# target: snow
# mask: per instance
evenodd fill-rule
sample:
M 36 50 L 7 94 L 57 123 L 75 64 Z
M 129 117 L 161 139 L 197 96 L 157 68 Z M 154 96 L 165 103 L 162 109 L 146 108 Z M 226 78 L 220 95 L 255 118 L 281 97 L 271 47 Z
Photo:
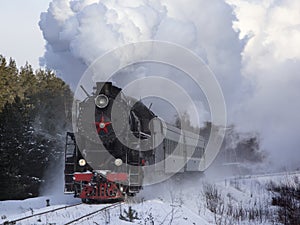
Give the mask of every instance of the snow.
M 195 179 L 188 179 L 182 182 L 176 179 L 170 180 L 160 184 L 146 187 L 134 199 L 129 199 L 121 205 L 111 209 L 103 211 L 92 216 L 85 220 L 81 220 L 78 224 L 176 224 L 197 224 L 204 225 L 215 224 L 223 220 L 223 224 L 229 224 L 235 220 L 231 217 L 224 214 L 217 215 L 210 210 L 204 195 L 205 187 L 215 187 L 220 195 L 221 202 L 220 206 L 224 206 L 226 211 L 230 206 L 234 209 L 238 209 L 242 208 L 245 212 L 254 209 L 268 210 L 270 214 L 275 207 L 270 205 L 272 197 L 266 187 L 271 181 L 278 184 L 284 182 L 292 185 L 300 178 L 300 173 L 255 176 L 239 177 L 232 177 L 221 180 L 207 182 L 205 178 L 195 181 Z M 80 199 L 74 199 L 72 195 L 52 195 L 18 201 L 0 201 L 0 223 L 24 217 L 64 206 L 80 203 Z M 42 215 L 18 222 L 17 224 L 64 224 L 70 221 L 86 214 L 101 209 L 109 204 L 82 204 L 74 207 Z M 263 218 L 252 221 L 244 218 L 234 222 L 240 224 L 273 224 L 271 220 Z M 131 223 L 120 219 L 121 213 L 125 218 L 130 206 L 137 214 L 137 218 Z M 50 199 L 50 206 L 46 207 L 46 199 Z
M 87 220 L 80 221 L 80 224 L 95 224 L 94 222 L 101 224 L 105 224 L 105 221 L 109 220 L 109 224 L 133 224 L 119 219 L 120 211 L 125 215 L 124 210 L 127 211 L 130 205 L 138 214 L 139 220 L 135 220 L 134 223 L 139 224 L 142 220 L 144 224 L 151 221 L 153 216 L 155 223 L 160 223 L 169 222 L 172 218 L 172 211 L 174 212 L 173 215 L 174 224 L 204 224 L 202 225 L 211 224 L 184 206 L 172 205 L 167 204 L 160 200 L 152 200 L 138 203 L 125 203 L 120 206 L 104 212 L 99 213 L 91 217 Z M 56 204 L 45 208 L 47 197 L 39 197 L 20 201 L 4 201 L 0 202 L 0 210 L 2 218 L 1 223 L 31 215 L 47 211 L 78 202 L 68 198 L 64 198 L 67 204 Z M 17 224 L 64 224 L 72 220 L 80 217 L 84 215 L 96 211 L 110 204 L 91 205 L 93 204 L 83 204 L 70 208 L 54 212 L 17 222 Z M 4 214 L 7 218 L 3 218 Z
M 46 196 L 34 198 L 24 199 L 26 200 L 14 200 L 0 201 L 0 216 L 13 217 L 17 216 L 18 215 L 28 215 L 29 211 L 31 215 L 32 212 L 36 213 L 36 210 L 45 210 L 45 211 L 49 210 L 49 207 L 46 208 L 46 200 L 50 198 L 50 203 L 52 208 L 57 208 L 66 205 L 75 204 L 80 202 L 80 200 L 72 198 L 74 197 L 70 195 L 62 195 L 60 196 Z M 0 222 L 4 222 L 2 221 L 0 220 Z

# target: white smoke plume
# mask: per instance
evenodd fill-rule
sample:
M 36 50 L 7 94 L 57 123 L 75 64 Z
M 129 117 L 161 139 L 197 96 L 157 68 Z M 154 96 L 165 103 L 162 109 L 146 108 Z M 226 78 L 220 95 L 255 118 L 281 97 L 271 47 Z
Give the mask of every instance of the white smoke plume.
M 47 42 L 45 56 L 41 59 L 41 63 L 60 72 L 63 77 L 74 86 L 86 67 L 98 57 L 106 52 L 122 45 L 134 42 L 153 39 L 173 42 L 184 46 L 192 50 L 202 57 L 222 80 L 227 83 L 237 82 L 240 69 L 240 53 L 243 47 L 236 32 L 231 28 L 233 18 L 230 7 L 220 0 L 209 1 L 191 1 L 177 0 L 173 1 L 143 0 L 126 2 L 115 0 L 105 0 L 97 1 L 77 0 L 73 1 L 65 0 L 53 0 L 50 4 L 48 11 L 41 15 L 40 27 Z M 231 89 L 227 96 L 234 96 Z
M 300 78 L 299 74 L 300 66 L 300 2 L 295 0 L 279 1 L 270 0 L 258 1 L 246 0 L 248 1 L 232 0 L 226 1 L 234 6 L 234 11 L 238 19 L 234 23 L 234 28 L 240 32 L 240 38 L 246 37 L 249 39 L 242 53 L 243 57 L 242 61 L 243 65 L 241 73 L 255 84 L 250 97 L 242 105 L 238 110 L 238 119 L 235 123 L 242 129 L 249 129 L 258 131 L 263 138 L 262 147 L 268 150 L 271 154 L 272 162 L 276 165 L 290 167 L 299 165 L 300 147 Z
M 300 30 L 300 3 L 296 0 L 279 1 L 271 0 L 256 1 L 252 0 L 214 0 L 210 1 L 202 0 L 160 0 L 133 0 L 129 1 L 115 0 L 53 0 L 50 4 L 47 12 L 41 14 L 40 27 L 47 42 L 45 55 L 41 59 L 41 64 L 56 70 L 73 88 L 85 70 L 94 60 L 108 51 L 125 44 L 146 40 L 160 40 L 173 42 L 184 46 L 202 57 L 218 78 L 225 97 L 228 113 L 228 121 L 237 125 L 241 130 L 258 132 L 262 133 L 263 148 L 270 152 L 275 163 L 280 166 L 287 165 L 291 159 L 294 164 L 298 162 L 300 144 L 299 140 L 300 104 L 300 79 L 297 73 L 299 69 L 300 51 L 298 51 Z M 191 94 L 197 95 L 189 87 Z M 184 79 L 178 81 L 186 84 Z

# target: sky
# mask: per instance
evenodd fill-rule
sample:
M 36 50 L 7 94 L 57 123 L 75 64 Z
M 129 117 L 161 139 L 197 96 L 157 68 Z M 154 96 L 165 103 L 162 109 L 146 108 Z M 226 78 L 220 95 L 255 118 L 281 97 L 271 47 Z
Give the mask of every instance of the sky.
M 39 68 L 39 57 L 43 56 L 45 42 L 41 32 L 39 28 L 38 24 L 40 17 L 41 12 L 47 10 L 50 0 L 0 0 L 0 28 L 1 32 L 0 41 L 0 54 L 6 57 L 11 57 L 16 60 L 18 67 L 22 66 L 28 61 L 35 69 Z

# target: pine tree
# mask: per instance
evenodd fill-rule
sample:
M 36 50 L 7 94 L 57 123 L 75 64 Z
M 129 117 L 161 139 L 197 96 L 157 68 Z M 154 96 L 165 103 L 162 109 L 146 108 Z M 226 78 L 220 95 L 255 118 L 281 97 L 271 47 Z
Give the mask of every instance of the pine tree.
M 18 89 L 17 80 L 18 71 L 16 67 L 16 64 L 14 60 L 10 59 L 9 63 L 8 64 L 6 60 L 1 54 L 0 57 L 0 113 L 3 106 L 4 108 L 5 103 L 10 103 L 14 102 L 14 99 L 16 95 L 16 93 Z
M 0 56 L 0 157 L 2 161 L 0 165 L 0 177 L 1 181 L 0 192 L 0 200 L 9 199 L 23 199 L 29 197 L 38 195 L 40 186 L 43 181 L 44 174 L 51 163 L 58 160 L 63 150 L 63 143 L 59 137 L 64 133 L 67 126 L 69 126 L 71 118 L 71 112 L 72 94 L 68 86 L 51 71 L 38 70 L 34 72 L 31 66 L 27 63 L 18 70 L 14 60 L 10 59 L 8 63 L 4 57 Z

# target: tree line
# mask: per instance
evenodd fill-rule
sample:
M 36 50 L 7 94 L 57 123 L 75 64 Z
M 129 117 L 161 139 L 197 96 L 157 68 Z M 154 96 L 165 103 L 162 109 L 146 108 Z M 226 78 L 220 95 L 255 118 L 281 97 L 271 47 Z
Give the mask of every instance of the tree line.
M 43 176 L 52 163 L 60 159 L 63 151 L 64 145 L 63 139 L 66 129 L 70 126 L 71 116 L 72 93 L 69 87 L 64 81 L 57 77 L 53 71 L 41 69 L 34 71 L 28 63 L 20 68 L 17 68 L 16 63 L 12 58 L 8 60 L 4 57 L 0 55 L 0 157 L 1 161 L 0 166 L 0 178 L 1 182 L 0 191 L 0 200 L 13 199 L 23 199 L 29 197 L 33 197 L 38 195 L 41 186 L 45 181 Z

